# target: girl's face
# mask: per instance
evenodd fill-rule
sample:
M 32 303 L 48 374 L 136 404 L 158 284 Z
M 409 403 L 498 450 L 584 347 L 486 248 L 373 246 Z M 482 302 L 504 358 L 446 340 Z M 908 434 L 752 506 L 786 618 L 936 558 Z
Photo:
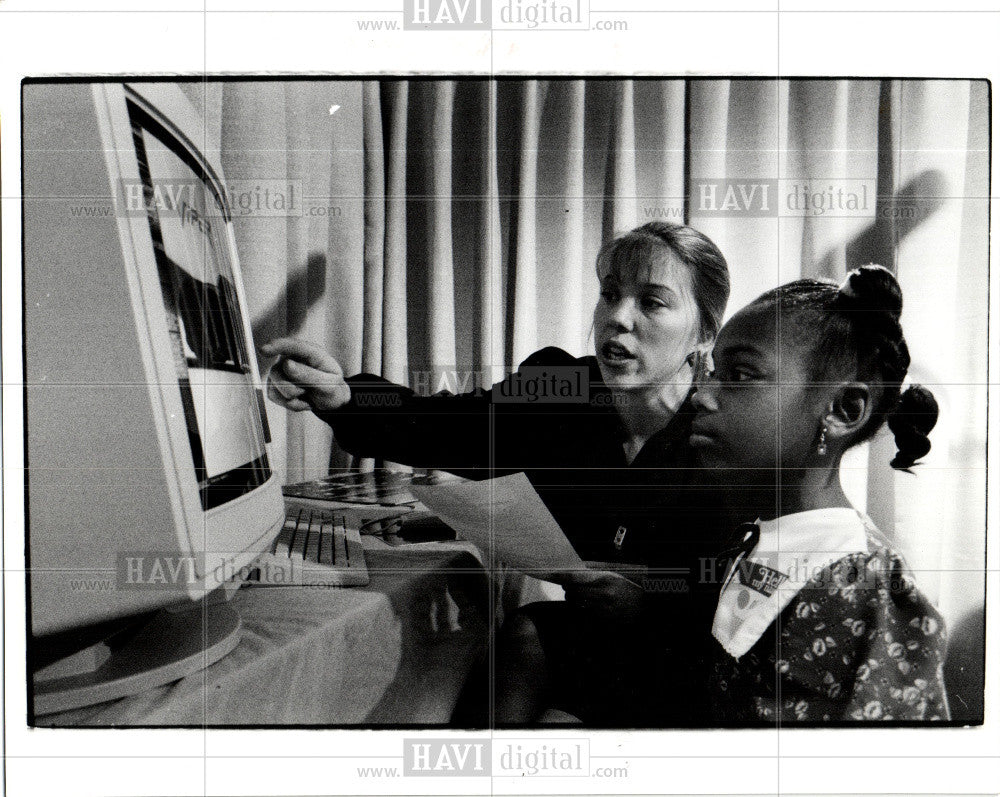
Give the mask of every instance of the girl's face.
M 600 368 L 605 383 L 613 389 L 634 389 L 667 386 L 675 381 L 687 358 L 699 342 L 699 316 L 689 269 L 672 251 L 662 247 L 657 249 L 651 263 L 638 268 L 613 268 L 601 276 L 601 294 L 594 313 L 595 345 Z
M 733 317 L 720 331 L 712 355 L 714 374 L 698 387 L 693 399 L 697 414 L 692 426 L 691 443 L 698 451 L 701 462 L 706 466 L 744 470 L 761 469 L 760 477 L 772 479 L 777 468 L 796 470 L 806 467 L 818 443 L 821 422 L 828 397 L 823 390 L 812 385 L 808 376 L 809 350 L 797 341 L 795 329 L 789 327 L 778 331 L 776 320 L 777 309 L 774 305 L 746 308 Z M 752 478 L 752 474 L 735 472 L 729 474 L 730 481 Z

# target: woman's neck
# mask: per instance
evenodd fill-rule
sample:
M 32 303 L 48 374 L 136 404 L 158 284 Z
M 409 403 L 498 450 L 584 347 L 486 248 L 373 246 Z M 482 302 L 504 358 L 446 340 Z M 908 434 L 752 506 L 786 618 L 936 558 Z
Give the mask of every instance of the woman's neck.
M 667 388 L 620 390 L 614 392 L 615 404 L 626 432 L 625 452 L 627 460 L 631 462 L 639 452 L 647 440 L 668 425 L 687 395 L 687 390 L 678 396 L 677 386 L 670 384 Z

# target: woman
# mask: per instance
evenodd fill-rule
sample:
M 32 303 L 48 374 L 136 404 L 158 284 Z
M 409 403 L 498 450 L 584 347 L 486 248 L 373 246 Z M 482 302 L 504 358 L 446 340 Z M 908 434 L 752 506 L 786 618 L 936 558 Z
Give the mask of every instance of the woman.
M 611 563 L 639 563 L 662 571 L 650 595 L 631 582 L 606 572 L 566 574 L 567 606 L 529 611 L 518 630 L 524 643 L 538 635 L 550 676 L 532 683 L 524 667 L 505 669 L 518 678 L 526 698 L 497 706 L 499 720 L 527 720 L 542 697 L 534 687 L 573 681 L 556 660 L 572 666 L 584 681 L 571 693 L 588 692 L 587 684 L 621 662 L 604 660 L 611 645 L 589 645 L 585 637 L 602 637 L 591 630 L 612 632 L 625 656 L 623 626 L 635 624 L 651 605 L 668 616 L 681 636 L 697 629 L 699 598 L 697 559 L 714 553 L 709 514 L 720 503 L 699 489 L 687 440 L 692 411 L 688 398 L 703 358 L 720 326 L 729 292 L 728 269 L 723 255 L 707 237 L 690 228 L 654 221 L 604 244 L 596 260 L 601 292 L 594 314 L 595 357 L 576 358 L 551 347 L 531 355 L 516 372 L 488 392 L 424 397 L 367 373 L 345 379 L 337 362 L 315 345 L 292 339 L 276 340 L 261 348 L 264 356 L 278 356 L 269 385 L 270 397 L 292 410 L 311 409 L 332 426 L 339 445 L 353 454 L 455 472 L 474 479 L 524 471 L 583 559 Z M 563 707 L 593 724 L 643 724 L 630 715 L 633 672 L 628 668 L 598 695 L 580 701 L 572 695 L 550 695 Z M 531 401 L 524 385 L 553 378 L 583 385 L 587 390 L 558 402 Z

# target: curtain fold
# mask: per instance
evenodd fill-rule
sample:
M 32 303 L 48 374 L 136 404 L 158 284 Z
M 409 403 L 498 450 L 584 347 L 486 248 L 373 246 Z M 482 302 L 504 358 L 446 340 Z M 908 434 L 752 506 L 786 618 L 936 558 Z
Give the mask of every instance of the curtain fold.
M 554 79 L 226 82 L 188 88 L 206 118 L 206 148 L 219 148 L 227 181 L 238 186 L 264 180 L 299 186 L 301 214 L 236 214 L 234 224 L 257 342 L 285 334 L 304 335 L 327 347 L 350 374 L 365 368 L 424 392 L 486 386 L 542 345 L 558 345 L 579 356 L 591 348 L 590 317 L 598 291 L 593 261 L 602 242 L 613 234 L 651 220 L 686 221 L 711 237 L 728 257 L 732 274 L 731 314 L 766 289 L 803 275 L 841 279 L 849 269 L 873 260 L 897 271 L 906 299 L 903 321 L 914 358 L 912 377 L 929 385 L 943 405 L 932 452 L 915 477 L 889 470 L 893 441 L 885 434 L 846 459 L 842 476 L 849 493 L 908 553 L 924 587 L 952 617 L 982 602 L 986 325 L 988 190 L 988 91 L 985 84 L 966 81 L 639 79 Z M 315 477 L 351 461 L 337 449 L 327 426 L 307 414 L 289 414 L 273 406 L 268 409 L 279 467 L 288 482 Z M 769 208 L 757 214 L 719 212 L 702 191 L 767 183 Z
M 612 133 L 608 156 L 609 164 L 608 172 L 607 209 L 604 228 L 604 238 L 608 239 L 636 227 L 636 162 L 633 81 L 623 80 L 615 83 L 613 112 Z
M 364 320 L 362 344 L 362 370 L 376 374 L 383 370 L 382 349 L 385 267 L 386 210 L 385 167 L 386 160 L 383 143 L 382 119 L 379 86 L 369 81 L 363 86 L 364 224 Z
M 550 85 L 550 94 L 561 93 L 564 97 L 562 111 L 566 133 L 556 142 L 565 141 L 564 145 L 553 146 L 553 141 L 546 142 L 547 155 L 562 168 L 564 176 L 554 189 L 562 192 L 550 200 L 553 209 L 561 218 L 558 233 L 551 236 L 561 250 L 561 256 L 555 254 L 543 261 L 550 269 L 551 275 L 547 281 L 551 286 L 546 295 L 540 293 L 539 300 L 543 307 L 554 307 L 553 322 L 545 332 L 554 345 L 570 351 L 583 350 L 590 323 L 588 316 L 591 302 L 585 294 L 585 271 L 588 267 L 587 256 L 583 247 L 585 176 L 584 164 L 586 83 L 582 79 Z
M 656 81 L 633 80 L 633 117 L 635 148 L 636 223 L 640 224 L 656 220 L 677 223 L 685 222 L 686 137 L 687 82 L 682 80 Z
M 408 358 L 407 353 L 408 326 L 407 305 L 407 214 L 406 191 L 407 156 L 408 85 L 407 81 L 393 81 L 380 85 L 386 128 L 385 143 L 385 175 L 386 185 L 384 241 L 382 335 L 382 374 L 394 382 L 402 383 L 407 381 Z
M 486 83 L 482 95 L 486 132 L 481 149 L 478 154 L 482 172 L 479 180 L 484 190 L 478 201 L 480 215 L 477 254 L 478 295 L 477 315 L 481 319 L 477 336 L 479 342 L 477 359 L 474 364 L 479 373 L 479 386 L 485 389 L 502 378 L 503 348 L 502 256 L 497 153 L 497 96 L 495 84 L 491 81 Z
M 430 188 L 430 276 L 427 295 L 430 336 L 430 362 L 432 373 L 456 366 L 454 267 L 452 252 L 452 164 L 453 106 L 455 87 L 453 81 L 440 81 L 433 85 L 431 128 L 427 156 L 427 183 Z
M 541 95 L 544 88 L 538 80 L 524 81 L 517 183 L 517 203 L 516 240 L 513 265 L 512 363 L 519 363 L 535 350 L 537 343 L 538 316 L 536 291 L 537 281 L 537 180 L 539 145 Z

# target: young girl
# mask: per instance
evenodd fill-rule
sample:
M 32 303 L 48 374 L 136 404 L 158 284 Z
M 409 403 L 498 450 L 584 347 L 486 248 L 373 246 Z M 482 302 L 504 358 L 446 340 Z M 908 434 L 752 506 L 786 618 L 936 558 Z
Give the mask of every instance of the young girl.
M 931 449 L 927 436 L 937 420 L 937 405 L 929 391 L 916 385 L 900 393 L 910 359 L 899 321 L 903 299 L 894 276 L 881 266 L 866 266 L 851 273 L 843 286 L 810 279 L 795 281 L 763 295 L 733 317 L 720 332 L 713 353 L 714 373 L 697 389 L 691 439 L 703 465 L 713 469 L 739 499 L 735 509 L 747 522 L 739 530 L 738 550 L 716 571 L 723 581 L 711 631 L 717 643 L 709 671 L 714 719 L 721 722 L 937 720 L 949 717 L 942 677 L 946 638 L 942 618 L 916 587 L 902 560 L 866 517 L 852 508 L 838 481 L 842 453 L 874 435 L 887 421 L 899 448 L 891 466 L 906 471 Z

